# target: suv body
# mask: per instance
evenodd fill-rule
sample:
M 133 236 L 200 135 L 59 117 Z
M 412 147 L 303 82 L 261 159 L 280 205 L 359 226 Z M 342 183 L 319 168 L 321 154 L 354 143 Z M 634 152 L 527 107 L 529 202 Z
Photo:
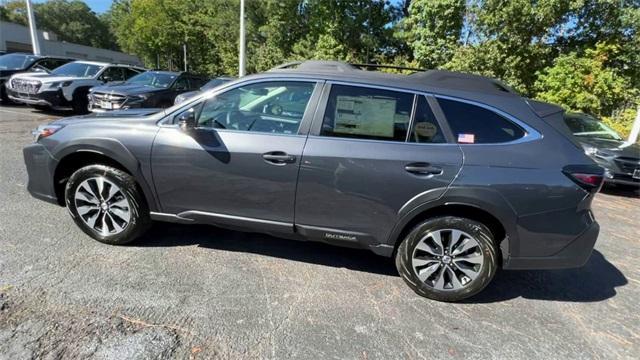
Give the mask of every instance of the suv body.
M 577 267 L 586 263 L 600 230 L 589 207 L 604 174 L 565 133 L 567 129 L 554 127 L 563 122 L 561 108 L 524 99 L 493 79 L 435 70 L 406 76 L 364 71 L 343 63 L 310 61 L 294 69 L 284 68 L 246 77 L 223 85 L 154 115 L 139 117 L 121 115 L 60 119 L 36 131 L 37 141 L 23 149 L 29 177 L 28 189 L 34 197 L 67 206 L 80 228 L 96 240 L 112 243 L 128 242 L 140 234 L 150 219 L 188 224 L 202 223 L 366 249 L 383 256 L 395 256 L 399 272 L 416 293 L 438 300 L 459 300 L 479 292 L 491 279 L 496 267 L 508 269 L 539 269 Z M 109 208 L 119 214 L 107 221 Z
M 592 116 L 582 113 L 566 113 L 564 119 L 567 126 L 582 146 L 587 154 L 599 165 L 607 170 L 607 176 L 605 176 L 605 183 L 610 184 L 616 184 L 629 186 L 640 187 L 640 145 L 636 143 L 630 143 L 626 141 L 614 130 L 610 128 L 602 122 Z
M 91 87 L 108 83 L 124 81 L 133 76 L 145 70 L 138 67 L 121 64 L 114 64 L 90 61 L 75 61 L 56 68 L 49 73 L 36 73 L 16 74 L 7 81 L 7 90 L 9 98 L 14 101 L 43 108 L 72 107 L 76 113 L 86 113 L 88 101 L 87 96 L 88 92 Z
M 135 108 L 165 108 L 173 105 L 175 97 L 182 93 L 195 90 L 208 80 L 204 77 L 184 72 L 154 71 L 147 72 L 134 76 L 124 83 L 95 87 L 89 91 L 89 110 L 93 112 L 99 112 L 122 109 Z
M 23 72 L 48 72 L 56 68 L 74 60 L 75 59 L 61 57 L 36 55 L 21 53 L 12 53 L 0 56 L 0 99 L 4 102 L 9 100 L 6 93 L 5 83 L 12 75 Z

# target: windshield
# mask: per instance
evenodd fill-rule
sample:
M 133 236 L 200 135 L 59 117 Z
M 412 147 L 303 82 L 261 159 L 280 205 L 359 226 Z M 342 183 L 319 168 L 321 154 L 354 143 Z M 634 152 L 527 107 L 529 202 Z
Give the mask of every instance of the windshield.
M 81 78 L 86 77 L 94 77 L 103 67 L 103 66 L 85 63 L 76 62 L 72 62 L 61 66 L 55 69 L 51 72 L 52 74 L 62 76 L 77 77 Z
M 177 75 L 150 72 L 146 72 L 135 76 L 129 79 L 126 83 L 128 84 L 132 84 L 150 86 L 158 88 L 167 88 L 171 86 L 175 79 L 176 79 Z
M 31 55 L 17 54 L 8 54 L 0 56 L 0 70 L 20 70 L 25 69 L 30 66 L 33 62 L 37 60 L 37 57 Z
M 611 140 L 622 140 L 622 138 L 612 129 L 600 121 L 588 115 L 565 115 L 565 122 L 573 134 L 573 135 L 581 137 L 587 137 Z

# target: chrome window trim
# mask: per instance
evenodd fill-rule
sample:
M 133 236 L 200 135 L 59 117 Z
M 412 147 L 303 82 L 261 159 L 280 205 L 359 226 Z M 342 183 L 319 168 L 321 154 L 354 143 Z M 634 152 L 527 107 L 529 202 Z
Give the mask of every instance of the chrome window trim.
M 492 106 L 472 100 L 434 93 L 395 87 L 375 85 L 357 82 L 327 80 L 327 84 L 331 85 L 334 84 L 338 85 L 357 86 L 385 90 L 409 93 L 417 95 L 422 95 L 427 97 L 431 96 L 437 99 L 439 98 L 457 101 L 481 107 L 487 110 L 494 112 L 521 127 L 526 132 L 523 137 L 508 142 L 468 144 L 460 143 L 455 139 L 453 144 L 463 146 L 483 146 L 510 145 L 539 140 L 543 138 L 542 134 L 535 129 L 514 116 Z M 379 142 L 377 141 L 396 143 L 402 143 L 397 141 L 379 140 L 369 140 Z M 430 143 L 414 143 L 424 145 L 439 145 Z M 369 139 L 360 139 L 348 138 L 352 140 L 367 140 Z
M 480 107 L 493 112 L 514 123 L 520 127 L 525 131 L 525 135 L 522 137 L 508 142 L 486 143 L 471 144 L 457 143 L 462 146 L 495 145 L 510 145 L 542 139 L 542 134 L 535 129 L 514 116 L 492 106 L 474 101 L 450 96 L 434 94 L 433 95 L 436 99 L 440 99 L 440 98 L 448 100 L 461 102 Z

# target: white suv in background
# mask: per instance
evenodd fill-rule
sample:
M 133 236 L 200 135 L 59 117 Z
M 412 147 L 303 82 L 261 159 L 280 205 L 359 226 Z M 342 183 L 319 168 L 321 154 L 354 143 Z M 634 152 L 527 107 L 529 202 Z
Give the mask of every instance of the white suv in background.
M 49 73 L 20 73 L 12 76 L 6 84 L 7 94 L 13 101 L 24 103 L 40 109 L 64 107 L 72 107 L 76 113 L 86 113 L 88 104 L 88 92 L 91 87 L 107 83 L 120 82 L 147 70 L 142 68 L 129 65 L 87 61 L 75 61 L 56 68 Z

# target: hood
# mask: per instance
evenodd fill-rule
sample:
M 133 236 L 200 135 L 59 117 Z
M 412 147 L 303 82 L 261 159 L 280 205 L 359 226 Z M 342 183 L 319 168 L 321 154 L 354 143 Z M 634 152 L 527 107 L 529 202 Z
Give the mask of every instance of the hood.
M 13 78 L 18 78 L 26 80 L 36 80 L 45 83 L 63 81 L 69 81 L 83 79 L 91 79 L 89 78 L 82 78 L 66 76 L 61 76 L 47 73 L 37 72 L 25 72 L 27 73 L 22 73 L 14 75 Z
M 583 137 L 579 137 L 578 140 L 584 145 L 596 148 L 600 153 L 612 156 L 618 156 L 636 158 L 640 158 L 640 145 L 636 143 L 632 144 L 626 143 L 625 141 Z
M 91 90 L 93 92 L 107 93 L 128 96 L 131 95 L 136 95 L 146 93 L 150 93 L 164 91 L 168 89 L 164 88 L 158 88 L 153 86 L 133 84 L 122 83 L 120 84 L 115 84 L 103 86 L 95 87 Z
M 67 117 L 52 121 L 51 124 L 62 125 L 76 124 L 80 123 L 101 122 L 106 120 L 129 121 L 139 121 L 145 119 L 155 118 L 155 116 L 160 117 L 164 116 L 164 109 L 158 108 L 136 108 L 132 109 L 120 110 L 90 114 L 86 115 Z
M 23 69 L 18 69 L 20 70 L 0 70 L 0 78 L 7 78 L 18 73 L 30 73 L 30 72 Z

